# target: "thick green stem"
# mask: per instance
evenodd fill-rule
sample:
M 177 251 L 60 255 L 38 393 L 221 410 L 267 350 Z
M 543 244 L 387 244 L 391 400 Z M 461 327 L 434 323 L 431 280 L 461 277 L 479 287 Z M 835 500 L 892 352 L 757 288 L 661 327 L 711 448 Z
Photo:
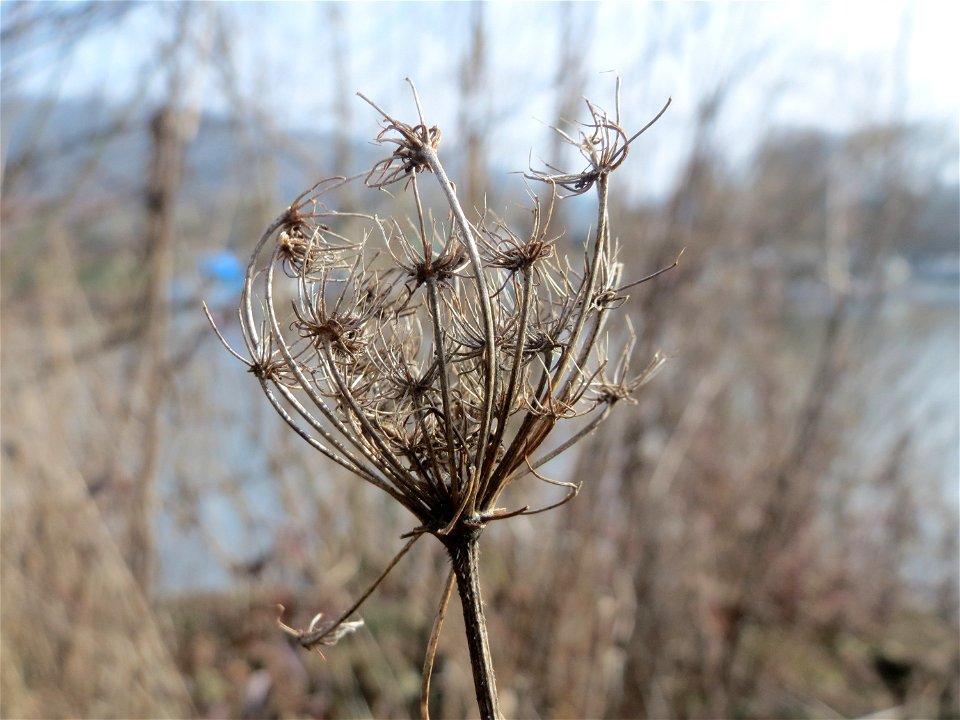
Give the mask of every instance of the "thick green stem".
M 459 528 L 444 540 L 451 559 L 463 611 L 464 621 L 480 715 L 485 720 L 501 719 L 492 659 L 489 646 L 481 596 L 478 567 L 479 548 L 478 543 L 479 531 Z

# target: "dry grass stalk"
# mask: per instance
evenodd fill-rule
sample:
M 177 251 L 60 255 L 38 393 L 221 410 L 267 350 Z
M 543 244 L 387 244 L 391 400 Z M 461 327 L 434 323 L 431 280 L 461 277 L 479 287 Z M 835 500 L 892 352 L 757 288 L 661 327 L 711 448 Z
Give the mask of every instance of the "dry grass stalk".
M 250 368 L 273 407 L 302 438 L 329 459 L 392 496 L 418 519 L 402 554 L 423 534 L 435 535 L 449 552 L 462 605 L 481 716 L 497 717 L 500 713 L 477 573 L 478 537 L 489 522 L 557 507 L 576 495 L 580 485 L 543 478 L 537 469 L 595 430 L 618 401 L 630 398 L 663 362 L 658 355 L 636 376 L 630 374 L 631 341 L 615 359 L 609 358 L 605 327 L 636 282 L 624 282 L 607 214 L 610 176 L 625 160 L 632 142 L 653 123 L 631 136 L 620 125 L 618 84 L 616 113 L 611 115 L 587 101 L 590 118 L 575 137 L 563 136 L 587 161 L 582 172 L 532 171 L 527 177 L 544 185 L 547 197 L 533 197 L 529 228 L 519 233 L 487 210 L 473 223 L 467 217 L 439 158 L 440 130 L 425 123 L 417 94 L 418 124 L 400 122 L 364 96 L 384 119 L 378 141 L 396 147 L 364 177 L 369 190 L 400 184 L 413 198 L 412 220 L 339 212 L 326 204 L 330 195 L 353 179 L 333 178 L 315 184 L 265 229 L 250 258 L 239 312 L 246 352 L 230 351 Z M 557 253 L 559 234 L 550 226 L 553 209 L 562 192 L 578 194 L 596 192 L 598 219 L 577 261 Z M 537 509 L 499 507 L 501 496 L 511 482 L 529 474 L 568 490 L 562 501 Z M 305 647 L 331 643 L 349 613 L 337 623 L 293 632 Z M 420 183 L 423 175 L 432 173 L 446 202 L 440 218 L 425 206 Z M 581 425 L 564 443 L 545 452 L 546 439 L 560 422 L 576 419 Z M 425 664 L 424 689 L 428 688 L 431 656 Z

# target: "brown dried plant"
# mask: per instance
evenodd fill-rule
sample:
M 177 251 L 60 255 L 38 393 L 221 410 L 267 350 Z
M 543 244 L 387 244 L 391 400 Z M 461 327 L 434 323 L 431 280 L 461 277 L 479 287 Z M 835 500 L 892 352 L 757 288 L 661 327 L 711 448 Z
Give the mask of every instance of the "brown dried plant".
M 297 434 L 327 458 L 390 495 L 418 519 L 406 546 L 362 599 L 336 622 L 322 623 L 319 615 L 306 631 L 282 626 L 306 648 L 331 643 L 358 625 L 346 621 L 419 537 L 433 534 L 446 548 L 453 564 L 425 661 L 421 708 L 425 717 L 433 654 L 455 575 L 462 606 L 481 717 L 500 715 L 477 573 L 478 537 L 489 522 L 560 506 L 576 495 L 581 485 L 547 479 L 537 470 L 595 430 L 618 401 L 630 398 L 663 362 L 658 354 L 638 375 L 629 374 L 633 330 L 626 320 L 614 332 L 629 337 L 615 361 L 609 358 L 606 325 L 625 300 L 624 290 L 643 281 L 624 282 L 608 220 L 609 176 L 625 159 L 632 143 L 652 122 L 631 137 L 620 125 L 618 81 L 616 111 L 612 116 L 588 101 L 589 118 L 576 137 L 562 135 L 588 163 L 580 173 L 564 173 L 548 167 L 525 176 L 546 188 L 545 198 L 533 195 L 529 226 L 521 233 L 487 210 L 474 223 L 468 219 L 437 155 L 442 133 L 424 121 L 415 87 L 410 83 L 419 116 L 416 126 L 401 122 L 361 95 L 383 118 L 379 142 L 397 146 L 364 177 L 371 191 L 399 184 L 412 195 L 413 219 L 341 212 L 326 205 L 332 191 L 355 178 L 331 177 L 305 192 L 265 229 L 248 263 L 239 314 L 246 353 L 227 349 L 248 366 L 272 406 Z M 597 221 L 577 260 L 566 259 L 557 246 L 562 236 L 550 227 L 554 206 L 563 195 L 591 191 L 597 194 Z M 500 507 L 501 496 L 511 483 L 529 474 L 567 489 L 563 500 L 537 509 Z M 446 203 L 440 218 L 424 206 L 420 177 L 432 173 Z M 561 444 L 545 451 L 545 441 L 560 421 L 580 421 Z

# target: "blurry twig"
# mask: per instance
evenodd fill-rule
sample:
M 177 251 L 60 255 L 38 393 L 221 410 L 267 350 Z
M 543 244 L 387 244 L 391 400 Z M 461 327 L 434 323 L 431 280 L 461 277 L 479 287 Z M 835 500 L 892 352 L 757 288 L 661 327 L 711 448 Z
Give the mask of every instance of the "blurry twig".
M 432 673 L 441 631 L 454 586 L 455 578 L 454 572 L 450 570 L 448 574 L 432 628 L 423 666 L 421 683 L 420 702 L 421 717 L 425 720 L 429 720 L 429 692 Z
M 390 572 L 422 535 L 418 533 L 410 539 L 397 554 L 381 574 L 350 608 L 333 622 L 322 626 L 318 626 L 322 617 L 322 613 L 318 613 L 313 619 L 307 629 L 301 630 L 293 628 L 282 622 L 283 605 L 277 605 L 280 609 L 280 615 L 277 619 L 278 625 L 289 635 L 295 638 L 301 646 L 307 649 L 315 649 L 317 645 L 333 645 L 344 635 L 352 632 L 363 624 L 362 620 L 347 622 L 348 618 L 362 605 L 383 581 Z

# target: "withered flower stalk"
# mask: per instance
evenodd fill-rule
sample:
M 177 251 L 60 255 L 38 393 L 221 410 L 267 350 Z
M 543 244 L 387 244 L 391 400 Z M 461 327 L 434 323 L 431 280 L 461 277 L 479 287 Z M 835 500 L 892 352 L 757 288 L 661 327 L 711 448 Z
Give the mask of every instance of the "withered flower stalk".
M 609 359 L 605 327 L 625 300 L 624 290 L 642 281 L 624 282 L 608 220 L 609 177 L 625 160 L 632 143 L 646 128 L 631 136 L 620 125 L 618 82 L 616 112 L 611 116 L 588 101 L 589 119 L 574 137 L 564 135 L 587 162 L 578 174 L 548 168 L 526 175 L 546 188 L 545 197 L 534 197 L 528 227 L 519 232 L 487 210 L 471 222 L 439 158 L 440 130 L 426 124 L 411 82 L 419 118 L 415 126 L 401 122 L 361 95 L 383 118 L 379 142 L 396 147 L 363 178 L 368 190 L 400 185 L 412 198 L 412 220 L 342 212 L 328 206 L 336 190 L 353 179 L 331 177 L 305 192 L 265 229 L 250 258 L 239 313 L 245 354 L 226 347 L 249 368 L 272 406 L 297 434 L 327 458 L 390 495 L 418 519 L 407 544 L 388 569 L 424 534 L 434 535 L 448 550 L 462 605 L 481 716 L 489 719 L 500 715 L 477 570 L 478 539 L 489 522 L 557 507 L 576 495 L 581 485 L 549 480 L 537 470 L 594 430 L 619 400 L 629 400 L 663 362 L 658 355 L 636 377 L 629 374 L 633 332 L 628 320 L 614 330 L 625 341 L 616 359 Z M 565 258 L 550 223 L 555 203 L 565 195 L 596 192 L 597 220 L 577 259 Z M 539 509 L 499 507 L 502 492 L 514 481 L 529 475 L 566 488 L 565 499 Z M 330 625 L 316 619 L 304 632 L 282 626 L 308 648 L 331 643 L 358 625 L 347 621 L 359 603 Z M 438 214 L 426 207 L 420 184 L 426 174 L 438 183 L 445 204 Z M 426 716 L 429 673 L 447 599 L 440 606 L 424 670 L 422 709 Z M 580 422 L 561 444 L 545 448 L 548 437 L 561 420 Z

